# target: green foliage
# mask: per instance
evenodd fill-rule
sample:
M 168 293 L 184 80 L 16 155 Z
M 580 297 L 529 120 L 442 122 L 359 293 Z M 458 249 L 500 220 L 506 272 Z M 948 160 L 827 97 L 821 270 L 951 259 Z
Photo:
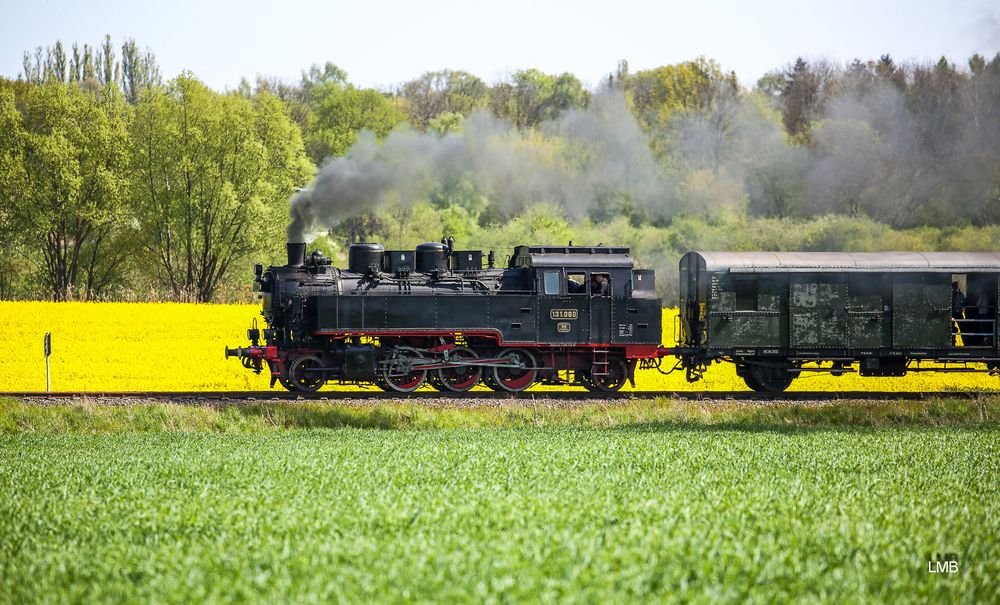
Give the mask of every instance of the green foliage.
M 568 109 L 585 107 L 589 99 L 589 95 L 578 78 L 568 73 L 557 75 L 546 74 L 536 69 L 515 71 L 510 82 L 502 82 L 495 85 L 490 92 L 490 106 L 497 116 L 508 121 L 517 128 L 532 128 L 547 120 L 551 120 Z
M 442 222 L 437 212 L 428 203 L 419 203 L 411 205 L 393 205 L 380 212 L 381 222 L 384 227 L 379 234 L 379 239 L 390 249 L 411 249 L 420 243 L 437 241 L 441 238 L 442 230 Z
M 405 119 L 405 114 L 383 93 L 370 89 L 360 89 L 335 81 L 324 81 L 311 88 L 309 104 L 310 110 L 306 143 L 309 155 L 315 163 L 320 164 L 326 157 L 343 155 L 356 141 L 361 130 L 368 130 L 383 138 Z
M 150 87 L 160 85 L 162 82 L 158 66 L 152 51 L 140 51 L 134 39 L 126 39 L 122 47 L 122 52 L 120 85 L 126 100 L 131 104 L 137 103 L 141 94 Z
M 695 112 L 709 109 L 718 91 L 718 84 L 723 83 L 734 85 L 734 81 L 727 81 L 728 76 L 724 75 L 716 62 L 700 57 L 695 60 L 638 72 L 624 80 L 623 84 L 629 95 L 637 117 L 648 130 L 665 129 L 677 112 Z
M 440 128 L 442 114 L 465 116 L 478 108 L 486 106 L 488 99 L 488 87 L 481 79 L 469 73 L 462 71 L 443 70 L 434 72 L 427 72 L 420 77 L 403 85 L 400 92 L 404 108 L 412 124 L 418 129 L 425 130 L 430 127 L 441 132 L 448 132 Z M 434 119 L 438 119 L 438 127 L 433 126 Z
M 295 84 L 264 77 L 242 84 L 239 94 L 216 94 L 186 75 L 163 87 L 154 55 L 127 38 L 119 55 L 108 37 L 99 45 L 40 47 L 25 56 L 21 81 L 0 80 L 0 248 L 0 297 L 159 297 L 208 299 L 232 287 L 246 294 L 246 271 L 253 260 L 280 261 L 287 199 L 327 157 L 344 154 L 366 129 L 383 138 L 406 121 L 427 133 L 407 133 L 416 140 L 485 130 L 511 157 L 476 168 L 477 174 L 495 169 L 499 178 L 480 180 L 469 174 L 450 174 L 418 192 L 397 192 L 397 204 L 348 218 L 318 242 L 338 258 L 347 242 L 365 239 L 403 247 L 452 233 L 465 245 L 509 250 L 514 244 L 541 239 L 631 244 L 641 262 L 671 275 L 679 255 L 694 247 L 797 250 L 994 249 L 1000 213 L 1000 57 L 970 56 L 967 69 L 947 62 L 901 65 L 888 56 L 841 65 L 801 59 L 762 77 L 753 91 L 741 90 L 733 75 L 706 58 L 630 73 L 624 61 L 599 94 L 625 94 L 626 110 L 596 127 L 588 120 L 603 110 L 575 76 L 525 69 L 491 85 L 464 71 L 430 71 L 388 93 L 355 87 L 337 64 L 312 65 Z M 557 183 L 538 186 L 526 166 L 554 167 Z M 466 116 L 485 106 L 505 122 Z M 661 294 L 671 300 L 675 280 L 660 278 Z
M 313 64 L 307 71 L 303 72 L 301 80 L 301 87 L 307 94 L 311 94 L 313 88 L 319 85 L 330 84 L 339 84 L 345 86 L 348 84 L 348 77 L 346 71 L 331 62 L 326 62 L 321 69 L 318 64 Z
M 8 224 L 6 231 L 16 233 L 21 245 L 39 259 L 47 288 L 55 300 L 65 300 L 75 296 L 89 297 L 98 296 L 121 276 L 129 249 L 130 168 L 128 159 L 130 110 L 116 90 L 108 86 L 96 93 L 86 92 L 78 86 L 49 82 L 21 89 L 21 98 L 17 99 L 10 88 L 0 93 L 0 118 L 3 122 L 3 150 L 1 156 L 0 198 L 6 200 L 0 219 Z
M 217 410 L 189 407 L 191 424 L 177 425 L 172 409 L 114 408 L 114 417 L 133 417 L 132 427 L 155 432 L 89 435 L 9 435 L 0 440 L 0 592 L 16 603 L 44 600 L 101 602 L 150 601 L 166 603 L 256 601 L 306 602 L 545 601 L 641 602 L 669 600 L 772 602 L 806 598 L 821 601 L 997 601 L 995 486 L 1000 476 L 995 450 L 997 426 L 853 429 L 852 412 L 863 418 L 866 406 L 835 406 L 832 428 L 805 428 L 796 407 L 732 413 L 756 419 L 732 423 L 658 421 L 672 405 L 592 407 L 586 412 L 535 406 L 513 409 L 508 423 L 503 409 L 434 411 L 413 406 L 365 409 L 304 404 Z M 521 428 L 406 431 L 347 428 L 276 432 L 255 428 L 275 417 L 294 426 L 417 426 L 478 415 Z M 933 552 L 958 552 L 961 572 L 951 576 L 928 575 L 925 567 Z M 196 431 L 248 431 L 244 434 L 155 433 L 158 426 Z
M 81 49 L 77 43 L 72 43 L 72 56 L 68 56 L 62 43 L 59 39 L 51 48 L 37 47 L 33 54 L 24 52 L 20 79 L 37 84 L 46 82 L 77 83 L 89 90 L 96 91 L 105 86 L 113 85 L 118 87 L 128 103 L 135 104 L 143 91 L 162 82 L 156 58 L 151 50 L 140 51 L 134 39 L 126 38 L 121 47 L 121 61 L 116 58 L 110 35 L 106 35 L 102 45 L 93 47 L 85 43 Z
M 441 135 L 460 131 L 463 123 L 463 115 L 458 113 L 448 112 L 443 112 L 428 120 L 428 129 L 436 132 Z
M 250 100 L 238 94 L 218 94 L 188 75 L 175 79 L 169 87 L 150 90 L 138 107 L 133 138 L 133 150 L 142 245 L 175 296 L 208 302 L 235 266 L 262 254 L 273 256 L 282 237 L 288 197 L 308 180 L 312 171 L 304 153 L 298 131 L 277 99 L 265 94 Z
M 680 214 L 663 224 L 635 223 L 626 212 L 594 219 L 585 217 L 570 220 L 562 206 L 538 203 L 519 213 L 502 216 L 494 214 L 497 204 L 464 181 L 441 189 L 427 202 L 421 201 L 408 208 L 395 205 L 356 220 L 346 221 L 333 230 L 332 239 L 321 241 L 317 247 L 341 262 L 346 261 L 346 246 L 355 241 L 381 242 L 389 248 L 409 248 L 425 241 L 435 241 L 444 235 L 455 236 L 459 249 L 494 249 L 501 260 L 511 253 L 514 245 L 526 243 L 561 245 L 571 240 L 578 245 L 595 245 L 599 243 L 629 246 L 640 267 L 658 270 L 657 292 L 669 304 L 677 299 L 676 268 L 681 256 L 690 250 L 867 251 L 893 250 L 908 251 L 959 250 L 972 251 L 1000 249 L 1000 228 L 995 226 L 897 229 L 866 217 L 832 214 L 811 218 L 793 217 L 773 218 L 748 215 L 739 203 L 720 207 L 712 204 L 699 213 Z M 681 193 L 693 200 L 739 195 L 732 181 L 716 181 L 706 172 L 696 173 Z
M 14 215 L 14 197 L 26 188 L 26 175 L 23 162 L 24 152 L 24 137 L 21 126 L 21 117 L 15 105 L 15 94 L 12 86 L 0 85 L 0 249 L 6 251 L 0 263 L 0 299 L 10 298 L 14 292 L 17 272 L 13 263 L 19 251 L 20 241 Z

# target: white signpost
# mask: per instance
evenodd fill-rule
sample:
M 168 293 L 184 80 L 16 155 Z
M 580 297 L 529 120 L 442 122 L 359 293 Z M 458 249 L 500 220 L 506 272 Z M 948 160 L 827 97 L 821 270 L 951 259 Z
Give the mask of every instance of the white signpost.
M 47 392 L 51 392 L 50 369 L 51 342 L 51 333 L 46 333 L 44 337 L 44 351 L 46 366 L 46 388 Z

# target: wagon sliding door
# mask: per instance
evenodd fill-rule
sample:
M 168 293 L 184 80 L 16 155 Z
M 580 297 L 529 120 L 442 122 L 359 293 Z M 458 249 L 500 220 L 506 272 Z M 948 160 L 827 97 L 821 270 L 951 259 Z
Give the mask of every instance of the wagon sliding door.
M 898 274 L 894 277 L 893 290 L 893 346 L 905 348 L 932 348 L 951 346 L 951 274 Z
M 890 279 L 880 274 L 864 273 L 852 273 L 849 278 L 849 285 L 848 327 L 850 339 L 850 345 L 854 348 L 872 349 L 891 346 L 888 340 L 888 333 L 883 292 L 888 296 L 890 291 Z
M 789 305 L 790 345 L 795 348 L 826 348 L 845 347 L 847 343 L 847 280 L 845 274 L 825 273 L 790 274 L 789 285 Z

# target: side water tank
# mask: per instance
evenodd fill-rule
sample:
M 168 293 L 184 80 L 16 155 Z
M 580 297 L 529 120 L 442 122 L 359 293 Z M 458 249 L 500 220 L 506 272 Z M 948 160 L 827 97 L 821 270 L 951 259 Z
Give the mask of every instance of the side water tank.
M 428 273 L 437 270 L 448 270 L 448 249 L 446 245 L 436 242 L 429 242 L 417 246 L 415 252 L 415 263 L 417 272 Z
M 366 274 L 371 271 L 370 267 L 375 267 L 376 270 L 380 270 L 383 264 L 384 247 L 380 244 L 352 244 L 349 249 L 348 270 L 354 273 Z

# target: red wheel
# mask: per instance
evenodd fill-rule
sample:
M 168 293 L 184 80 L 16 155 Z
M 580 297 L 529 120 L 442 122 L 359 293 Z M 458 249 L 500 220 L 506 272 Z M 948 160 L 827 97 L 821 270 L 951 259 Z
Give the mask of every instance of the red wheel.
M 534 357 L 530 351 L 525 349 L 510 349 L 500 353 L 498 357 L 506 362 L 509 367 L 493 367 L 493 380 L 502 391 L 511 392 L 520 392 L 525 390 L 533 384 L 538 374 Z
M 425 370 L 416 371 L 412 370 L 402 373 L 397 370 L 394 372 L 391 366 L 384 369 L 381 376 L 387 390 L 403 393 L 413 392 L 422 385 L 425 380 L 427 374 Z
M 437 374 L 437 380 L 446 390 L 456 392 L 465 392 L 473 388 L 479 381 L 482 375 L 482 367 L 465 365 L 456 367 L 438 369 Z M 475 352 L 467 348 L 461 347 L 450 350 L 449 361 L 460 362 L 464 360 L 479 358 Z

